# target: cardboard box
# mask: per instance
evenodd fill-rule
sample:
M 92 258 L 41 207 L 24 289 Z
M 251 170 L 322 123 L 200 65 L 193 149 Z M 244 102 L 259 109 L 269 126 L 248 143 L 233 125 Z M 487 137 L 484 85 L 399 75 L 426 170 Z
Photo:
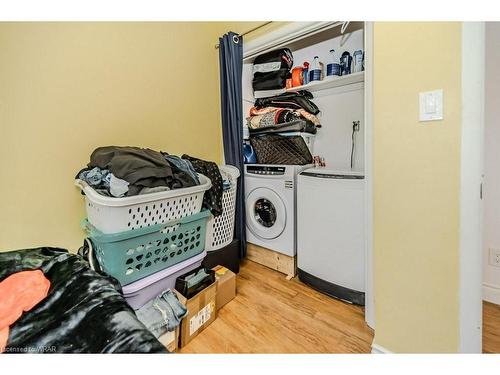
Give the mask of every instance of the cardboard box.
M 225 267 L 219 265 L 212 269 L 215 273 L 218 285 L 217 288 L 216 303 L 217 311 L 233 299 L 235 298 L 236 294 L 236 275 L 232 271 Z
M 167 332 L 161 335 L 158 339 L 167 349 L 168 351 L 173 353 L 177 351 L 178 347 L 179 335 L 179 327 L 177 327 L 174 331 L 170 332 Z
M 182 320 L 180 328 L 180 347 L 183 347 L 191 341 L 202 331 L 214 321 L 217 317 L 216 300 L 217 282 L 215 282 L 188 300 L 179 292 L 175 290 L 180 302 L 186 306 L 188 310 L 188 315 Z

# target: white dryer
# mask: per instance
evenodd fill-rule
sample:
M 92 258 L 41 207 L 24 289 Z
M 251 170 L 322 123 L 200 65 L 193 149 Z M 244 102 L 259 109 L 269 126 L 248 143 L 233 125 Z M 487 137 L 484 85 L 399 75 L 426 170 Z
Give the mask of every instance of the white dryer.
M 364 305 L 365 293 L 365 236 L 364 223 L 365 217 L 364 200 L 365 182 L 363 173 L 350 171 L 330 170 L 323 168 L 313 168 L 304 171 L 298 176 L 297 211 L 297 224 L 298 228 L 297 251 L 298 275 L 300 280 L 327 294 L 355 304 Z
M 247 242 L 264 247 L 289 256 L 296 256 L 296 213 L 296 193 L 295 184 L 297 174 L 310 166 L 246 164 L 244 177 L 246 200 L 246 226 Z

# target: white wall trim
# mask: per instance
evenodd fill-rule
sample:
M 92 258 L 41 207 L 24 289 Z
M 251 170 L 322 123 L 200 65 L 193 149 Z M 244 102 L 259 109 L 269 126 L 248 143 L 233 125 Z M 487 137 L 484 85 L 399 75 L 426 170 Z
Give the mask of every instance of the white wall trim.
M 482 296 L 484 301 L 490 302 L 495 304 L 500 305 L 500 286 L 495 285 L 487 283 L 483 283 L 483 292 Z
M 365 322 L 373 329 L 375 329 L 374 283 L 373 276 L 373 54 L 373 22 L 365 22 L 365 115 L 365 159 L 364 163 L 365 167 L 365 227 L 366 234 L 365 251 L 366 266 L 365 271 L 366 288 L 365 297 Z
M 480 197 L 480 186 L 482 181 L 483 167 L 484 105 L 485 39 L 484 22 L 462 22 L 462 72 L 461 76 L 462 86 L 461 160 L 460 181 L 459 275 L 459 353 L 482 353 L 482 348 L 482 203 Z
M 496 267 L 490 263 L 491 250 L 500 248 L 500 231 L 498 230 L 500 221 L 500 171 L 498 167 L 498 145 L 500 137 L 500 108 L 498 104 L 500 100 L 500 76 L 498 72 L 498 64 L 500 60 L 500 52 L 498 48 L 500 37 L 500 22 L 487 22 L 485 26 L 485 93 L 484 166 L 483 205 L 484 209 L 483 242 L 483 300 L 500 305 L 500 268 Z
M 244 42 L 243 47 L 243 60 L 246 61 L 251 60 L 259 54 L 263 53 L 273 48 L 278 48 L 285 45 L 302 38 L 306 36 L 312 35 L 328 28 L 341 25 L 343 22 L 325 21 L 320 22 L 316 21 L 310 21 L 308 22 L 291 22 L 261 36 Z
M 377 344 L 373 343 L 372 344 L 372 349 L 371 353 L 374 354 L 393 354 L 393 352 Z

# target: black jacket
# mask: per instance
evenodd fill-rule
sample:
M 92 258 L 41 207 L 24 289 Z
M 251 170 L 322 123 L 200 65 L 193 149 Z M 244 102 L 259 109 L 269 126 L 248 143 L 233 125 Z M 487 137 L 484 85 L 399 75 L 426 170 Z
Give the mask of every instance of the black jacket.
M 259 108 L 266 107 L 273 107 L 286 108 L 299 109 L 301 108 L 315 115 L 317 115 L 320 111 L 318 108 L 311 100 L 313 96 L 310 92 L 305 90 L 289 92 L 283 94 L 267 98 L 260 98 L 255 101 L 255 107 Z

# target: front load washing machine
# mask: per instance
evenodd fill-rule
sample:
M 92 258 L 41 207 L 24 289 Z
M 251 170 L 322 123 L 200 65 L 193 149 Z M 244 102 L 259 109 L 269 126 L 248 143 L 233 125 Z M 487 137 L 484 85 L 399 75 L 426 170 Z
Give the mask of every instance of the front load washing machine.
M 296 191 L 295 186 L 297 174 L 311 166 L 246 164 L 244 178 L 246 198 L 246 227 L 247 241 L 256 245 L 264 247 L 289 256 L 296 256 L 296 233 L 295 229 L 296 221 L 295 211 L 296 201 Z

